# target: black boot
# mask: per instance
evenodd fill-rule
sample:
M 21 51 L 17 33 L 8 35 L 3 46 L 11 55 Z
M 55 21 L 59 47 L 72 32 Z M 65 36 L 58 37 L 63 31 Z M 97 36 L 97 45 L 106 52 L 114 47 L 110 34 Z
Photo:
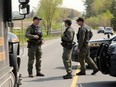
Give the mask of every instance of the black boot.
M 76 73 L 76 75 L 86 75 L 86 73 L 82 72 L 78 72 L 80 73 Z
M 36 76 L 43 76 L 45 75 L 41 73 L 37 73 Z
M 92 71 L 91 75 L 95 75 L 98 71 L 99 70 L 93 70 L 93 73 Z
M 67 74 L 63 76 L 63 79 L 72 79 L 72 74 Z
M 29 74 L 29 77 L 33 78 L 34 77 L 33 74 Z

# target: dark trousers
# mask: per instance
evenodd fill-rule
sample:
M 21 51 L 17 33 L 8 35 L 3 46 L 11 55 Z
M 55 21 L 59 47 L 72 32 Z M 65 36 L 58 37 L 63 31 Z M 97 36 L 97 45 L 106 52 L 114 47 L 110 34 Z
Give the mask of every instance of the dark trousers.
M 39 45 L 34 45 L 36 46 L 32 45 L 30 46 L 32 47 L 28 48 L 28 58 L 29 56 L 28 61 L 28 72 L 29 74 L 33 74 L 33 70 L 32 72 L 33 68 L 34 59 L 36 59 L 35 68 L 36 66 L 36 73 L 39 73 L 41 69 L 41 55 L 42 57 L 41 45 L 37 46 Z
M 87 47 L 83 47 L 80 51 L 78 55 L 79 61 L 81 66 L 80 70 L 81 68 L 81 72 L 85 73 L 86 66 L 85 65 L 85 60 L 89 66 L 94 70 L 98 70 L 97 66 L 94 62 L 90 56 L 90 50 L 88 46 Z
M 73 73 L 72 72 L 72 68 L 71 57 L 72 49 L 68 49 L 64 47 L 63 50 L 63 55 L 62 56 L 64 65 L 66 69 L 66 72 L 69 74 Z

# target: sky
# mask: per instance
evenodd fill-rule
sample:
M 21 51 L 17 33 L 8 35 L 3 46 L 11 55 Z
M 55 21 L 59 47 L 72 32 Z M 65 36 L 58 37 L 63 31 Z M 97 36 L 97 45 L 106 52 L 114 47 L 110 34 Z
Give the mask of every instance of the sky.
M 63 7 L 74 9 L 81 12 L 85 11 L 85 8 L 83 4 L 82 0 L 63 0 L 62 8 Z M 29 3 L 31 7 L 31 9 L 34 8 L 36 8 L 38 5 L 39 4 L 39 0 L 30 0 L 30 3 Z M 12 0 L 13 10 L 14 11 L 18 10 L 18 4 L 19 6 L 18 0 Z

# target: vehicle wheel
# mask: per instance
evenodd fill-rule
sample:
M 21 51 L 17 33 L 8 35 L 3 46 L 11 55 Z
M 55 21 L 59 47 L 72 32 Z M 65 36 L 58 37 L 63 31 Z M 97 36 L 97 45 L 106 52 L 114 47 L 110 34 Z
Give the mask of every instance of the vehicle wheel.
M 108 58 L 107 53 L 109 45 L 107 44 L 103 44 L 102 48 L 101 48 L 99 62 L 99 67 L 100 71 L 104 74 L 108 74 L 109 72 L 109 68 L 107 63 L 109 62 L 107 61 L 107 59 L 108 61 L 107 56 Z
M 10 72 L 10 78 L 11 76 L 10 83 L 10 87 L 15 87 L 15 77 L 13 73 L 14 72 Z
M 116 76 L 116 55 L 111 55 L 110 58 L 110 75 L 112 76 Z
M 17 74 L 18 69 L 17 58 L 14 58 L 14 56 L 10 56 L 10 66 L 14 67 L 13 68 L 12 72 L 14 73 L 15 77 L 15 83 L 17 86 L 17 80 L 18 82 L 17 77 L 18 77 Z M 17 87 L 16 85 L 15 87 Z

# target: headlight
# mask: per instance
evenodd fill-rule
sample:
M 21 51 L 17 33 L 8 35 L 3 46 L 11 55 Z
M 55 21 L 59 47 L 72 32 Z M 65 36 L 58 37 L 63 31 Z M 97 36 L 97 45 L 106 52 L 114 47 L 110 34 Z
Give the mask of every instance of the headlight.
M 9 43 L 9 53 L 13 53 L 13 44 L 11 43 Z

